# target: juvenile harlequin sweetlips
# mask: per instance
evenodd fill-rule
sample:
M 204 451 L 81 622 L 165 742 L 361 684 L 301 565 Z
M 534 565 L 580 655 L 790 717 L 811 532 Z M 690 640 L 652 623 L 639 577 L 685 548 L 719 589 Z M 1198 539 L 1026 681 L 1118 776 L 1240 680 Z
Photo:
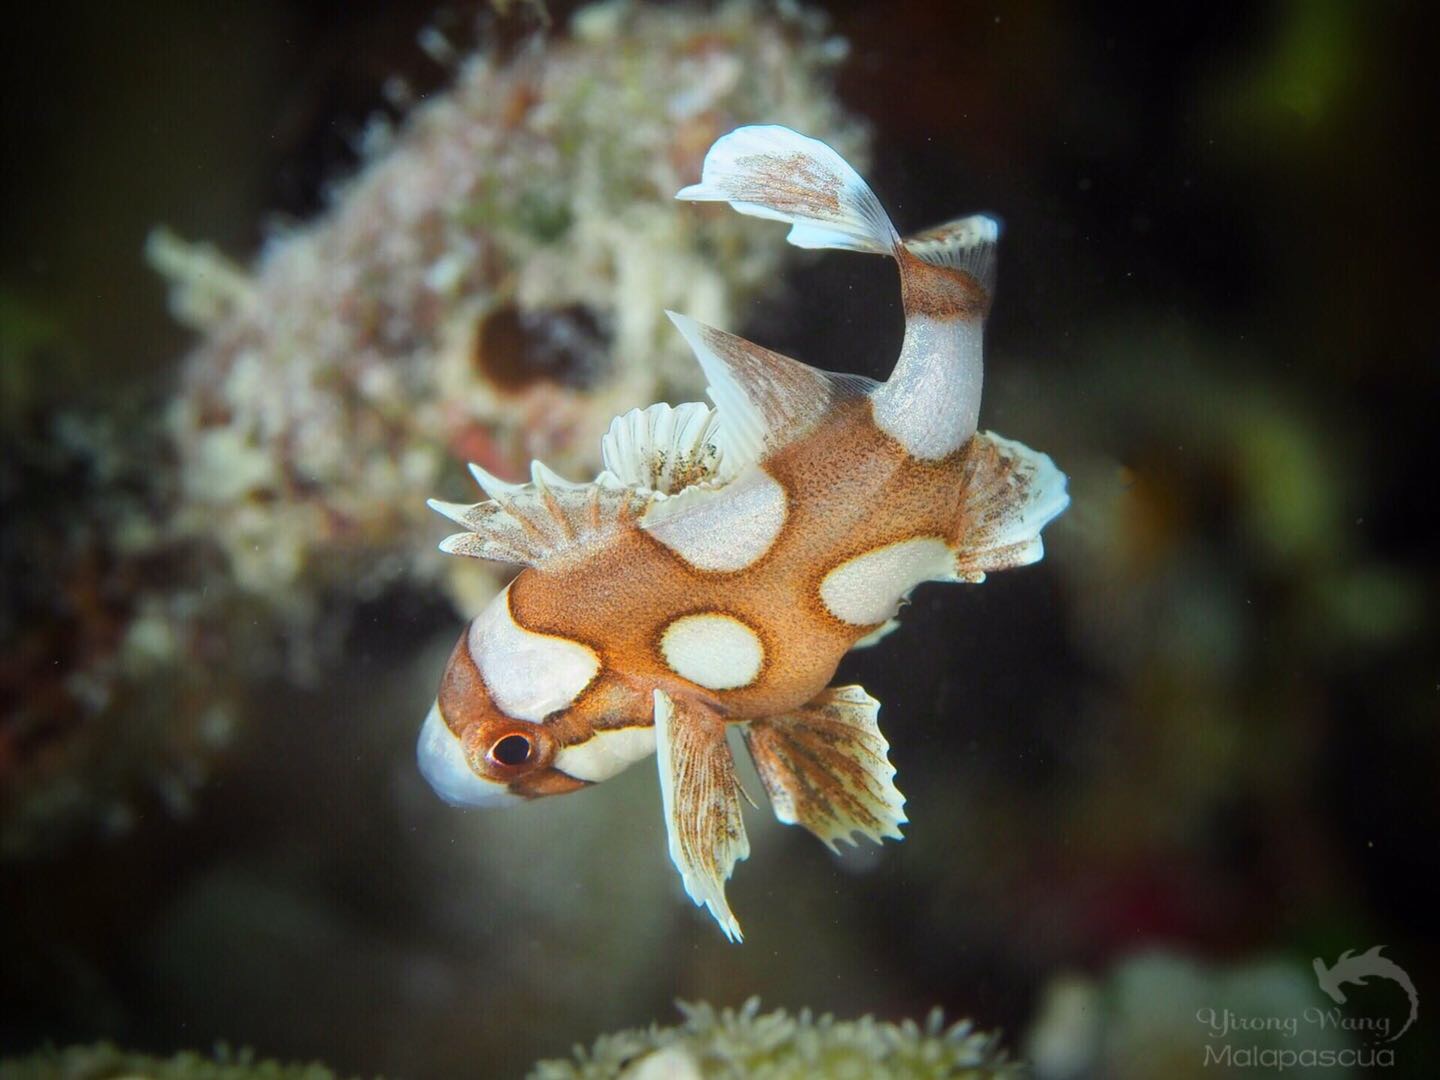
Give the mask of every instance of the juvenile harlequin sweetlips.
M 1036 562 L 1044 554 L 1039 530 L 1067 506 L 1066 480 L 1046 455 L 978 430 L 984 322 L 991 302 L 998 226 L 990 217 L 971 216 L 902 240 L 865 182 L 828 146 L 783 127 L 752 125 L 720 138 L 707 153 L 700 183 L 678 192 L 682 200 L 725 201 L 742 213 L 787 222 L 792 245 L 888 254 L 898 264 L 907 326 L 900 355 L 888 382 L 827 373 L 681 315 L 669 315 L 703 367 L 713 404 L 652 405 L 617 418 L 602 442 L 603 471 L 592 483 L 569 483 L 536 461 L 530 484 L 508 484 L 472 465 L 488 502 L 431 505 L 467 530 L 444 540 L 442 550 L 526 567 L 461 634 L 419 739 L 420 769 L 443 799 L 465 806 L 490 806 L 578 790 L 656 753 L 670 854 L 693 901 L 707 906 L 731 940 L 741 936 L 723 885 L 749 849 L 726 729 L 738 724 L 780 821 L 802 825 L 832 848 L 840 839 L 899 837 L 904 807 L 876 720 L 879 704 L 858 686 L 828 687 L 843 654 L 888 634 L 901 601 L 922 581 L 982 581 L 987 572 Z

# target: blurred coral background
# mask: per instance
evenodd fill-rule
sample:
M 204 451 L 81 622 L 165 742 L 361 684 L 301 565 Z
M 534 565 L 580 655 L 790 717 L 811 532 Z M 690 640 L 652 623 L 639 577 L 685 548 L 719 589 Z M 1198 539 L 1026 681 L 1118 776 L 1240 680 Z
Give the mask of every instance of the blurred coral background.
M 834 2 L 821 8 L 577 6 L 287 3 L 106 5 L 63 1 L 29 9 L 0 41 L 6 192 L 0 253 L 0 572 L 0 1051 L 106 1039 L 157 1053 L 227 1041 L 360 1073 L 509 1076 L 609 1029 L 672 1020 L 674 998 L 919 1018 L 934 1004 L 994 1029 L 1044 1077 L 1204 1075 L 1202 1008 L 1281 1016 L 1332 1005 L 1316 988 L 1310 962 L 1381 944 L 1419 988 L 1420 1023 L 1395 1044 L 1395 1076 L 1436 1076 L 1440 1044 L 1425 1015 L 1440 998 L 1437 593 L 1435 243 L 1436 21 L 1423 3 L 1098 6 Z M 654 771 L 643 766 L 589 792 L 490 815 L 443 806 L 417 774 L 412 747 L 451 642 L 496 578 L 433 553 L 446 528 L 422 498 L 469 499 L 464 460 L 516 475 L 533 455 L 584 478 L 611 414 L 701 390 L 660 310 L 673 306 L 825 368 L 885 376 L 902 331 L 897 287 L 888 261 L 786 250 L 779 226 L 681 210 L 667 200 L 721 131 L 757 119 L 800 125 L 852 154 L 904 233 L 978 209 L 1003 219 L 1000 290 L 989 327 L 984 425 L 1050 453 L 1071 478 L 1072 507 L 1046 534 L 1046 561 L 976 587 L 922 586 L 883 646 L 847 657 L 839 675 L 877 696 L 911 820 L 904 843 L 835 856 L 759 809 L 730 896 L 748 937 L 734 948 L 684 898 L 667 858 Z M 1404 994 L 1379 980 L 1351 993 L 1352 1008 L 1399 1019 Z M 426 129 L 406 136 L 405 113 L 439 100 Z

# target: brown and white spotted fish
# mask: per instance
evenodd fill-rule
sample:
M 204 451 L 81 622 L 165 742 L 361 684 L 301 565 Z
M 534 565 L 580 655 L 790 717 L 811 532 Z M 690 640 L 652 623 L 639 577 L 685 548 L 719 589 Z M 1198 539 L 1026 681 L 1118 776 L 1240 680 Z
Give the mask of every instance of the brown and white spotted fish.
M 713 404 L 654 405 L 616 418 L 602 443 L 603 471 L 592 483 L 569 483 L 536 461 L 528 484 L 508 484 L 471 466 L 488 502 L 430 505 L 466 529 L 440 545 L 446 552 L 522 565 L 524 569 L 459 638 L 419 741 L 420 768 L 440 796 L 458 805 L 489 806 L 580 790 L 655 752 L 670 851 L 691 899 L 708 907 L 730 939 L 741 937 L 723 885 L 749 850 L 726 728 L 739 726 L 779 820 L 804 826 L 832 849 L 840 839 L 899 837 L 904 807 L 876 720 L 879 704 L 859 686 L 828 686 L 843 655 L 893 630 L 898 606 L 923 581 L 979 582 L 991 571 L 1033 563 L 1043 557 L 1040 529 L 1067 506 L 1066 482 L 1049 457 L 977 428 L 982 376 L 982 334 L 993 286 L 997 223 L 975 215 L 902 241 L 865 181 L 827 145 L 780 126 L 752 126 L 725 135 L 708 151 L 701 182 L 678 193 L 679 199 L 728 202 L 741 213 L 788 222 L 793 245 L 887 254 L 898 263 L 907 324 L 900 356 L 888 382 L 830 374 L 672 312 L 703 369 Z

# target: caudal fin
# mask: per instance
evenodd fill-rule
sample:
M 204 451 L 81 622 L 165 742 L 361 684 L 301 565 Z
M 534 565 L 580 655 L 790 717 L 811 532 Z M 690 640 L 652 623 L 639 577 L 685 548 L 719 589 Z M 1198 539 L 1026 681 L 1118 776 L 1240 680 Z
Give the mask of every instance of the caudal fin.
M 903 241 L 874 194 L 855 170 L 828 145 L 779 125 L 741 127 L 716 141 L 705 156 L 700 183 L 681 189 L 676 198 L 699 201 L 724 201 L 743 214 L 789 223 L 788 242 L 803 248 L 829 248 L 890 255 L 898 262 L 907 335 L 890 381 L 873 391 L 876 423 L 915 456 L 927 460 L 942 458 L 962 445 L 977 429 L 982 377 L 982 334 L 993 291 L 998 223 L 984 215 L 961 219 Z
M 694 201 L 725 201 L 742 214 L 791 223 L 788 242 L 801 248 L 827 248 L 894 255 L 900 243 L 898 234 L 875 195 L 853 168 L 829 145 L 779 125 L 743 126 L 715 141 L 705 157 L 701 181 L 678 192 L 675 198 Z
M 985 308 L 993 296 L 996 273 L 996 256 L 1000 227 L 996 219 L 986 215 L 971 215 L 927 230 L 903 241 L 908 252 L 932 266 L 958 272 L 966 276 L 983 291 Z

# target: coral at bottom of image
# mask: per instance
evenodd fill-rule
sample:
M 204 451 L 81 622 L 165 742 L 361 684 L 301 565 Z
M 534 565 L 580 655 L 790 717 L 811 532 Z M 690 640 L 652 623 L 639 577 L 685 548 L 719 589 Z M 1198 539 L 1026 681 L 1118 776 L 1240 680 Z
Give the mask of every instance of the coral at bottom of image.
M 958 1080 L 985 1080 L 1024 1075 L 1021 1065 L 1008 1061 L 995 1035 L 976 1031 L 969 1020 L 946 1025 L 938 1007 L 920 1024 L 908 1019 L 897 1024 L 866 1017 L 846 1021 L 804 1010 L 793 1016 L 782 1010 L 761 1014 L 759 998 L 751 998 L 739 1009 L 716 1009 L 707 1003 L 677 1003 L 685 1019 L 679 1026 L 629 1030 L 601 1036 L 589 1050 L 577 1046 L 573 1060 L 544 1060 L 529 1073 L 529 1080 L 699 1080 L 714 1077 L 745 1077 L 754 1080 L 795 1080 L 862 1076 L 882 1080 L 918 1080 L 943 1077 Z
M 678 1026 L 628 1030 L 600 1036 L 589 1050 L 577 1045 L 572 1060 L 540 1061 L 528 1075 L 528 1080 L 694 1080 L 717 1077 L 757 1080 L 833 1080 L 861 1076 L 875 1080 L 999 1080 L 1024 1075 L 1021 1065 L 1008 1061 L 996 1035 L 977 1031 L 969 1020 L 946 1025 L 938 1007 L 920 1025 L 910 1019 L 894 1024 L 869 1017 L 840 1021 L 827 1014 L 816 1018 L 807 1008 L 792 1016 L 781 1010 L 761 1014 L 759 998 L 750 998 L 740 1009 L 717 1009 L 706 1003 L 677 1003 L 685 1021 Z M 24 1059 L 0 1060 L 0 1080 L 334 1080 L 339 1074 L 320 1064 L 287 1064 L 257 1060 L 250 1051 L 218 1047 L 213 1058 L 189 1051 L 164 1059 L 129 1053 L 106 1044 L 43 1050 Z
M 162 1058 L 126 1051 L 105 1043 L 43 1050 L 23 1059 L 0 1060 L 0 1080 L 165 1080 L 335 1080 L 339 1074 L 320 1064 L 284 1064 L 268 1060 L 259 1060 L 249 1051 L 217 1047 L 212 1057 L 189 1051 Z

